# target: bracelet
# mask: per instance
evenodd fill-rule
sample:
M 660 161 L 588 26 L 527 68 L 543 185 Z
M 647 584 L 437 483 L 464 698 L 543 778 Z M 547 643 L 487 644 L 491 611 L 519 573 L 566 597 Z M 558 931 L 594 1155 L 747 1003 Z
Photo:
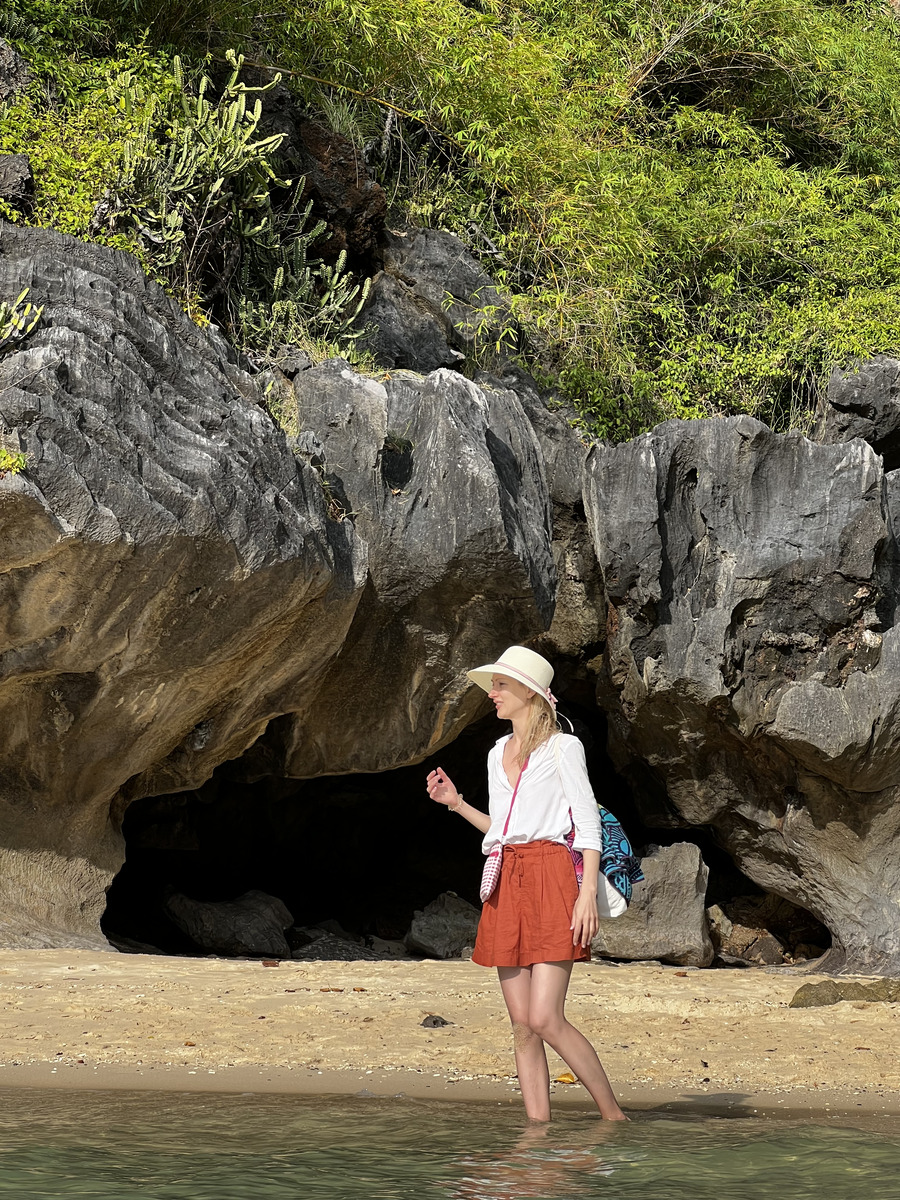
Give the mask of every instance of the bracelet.
M 464 802 L 463 795 L 459 794 L 458 800 L 456 804 L 452 806 L 448 806 L 448 811 L 453 812 L 459 812 Z

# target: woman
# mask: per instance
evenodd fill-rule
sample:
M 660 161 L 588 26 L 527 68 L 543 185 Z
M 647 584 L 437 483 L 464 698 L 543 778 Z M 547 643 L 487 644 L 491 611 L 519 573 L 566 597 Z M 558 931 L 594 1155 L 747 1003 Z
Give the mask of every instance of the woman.
M 427 776 L 427 790 L 432 799 L 458 814 L 484 833 L 483 852 L 502 844 L 502 863 L 498 885 L 484 904 L 472 960 L 483 966 L 496 966 L 513 1029 L 518 1078 L 528 1118 L 543 1121 L 550 1119 L 549 1073 L 544 1043 L 551 1046 L 588 1090 L 604 1119 L 626 1120 L 592 1045 L 565 1017 L 564 1006 L 573 961 L 589 961 L 591 940 L 599 928 L 597 897 L 601 844 L 599 813 L 587 776 L 580 740 L 558 732 L 554 698 L 549 687 L 554 671 L 547 659 L 523 647 L 513 645 L 496 662 L 468 672 L 468 677 L 490 695 L 500 719 L 511 721 L 512 733 L 500 739 L 488 754 L 489 815 L 469 806 L 440 767 Z M 579 892 L 571 855 L 564 841 L 574 824 L 574 848 L 583 851 L 584 882 Z

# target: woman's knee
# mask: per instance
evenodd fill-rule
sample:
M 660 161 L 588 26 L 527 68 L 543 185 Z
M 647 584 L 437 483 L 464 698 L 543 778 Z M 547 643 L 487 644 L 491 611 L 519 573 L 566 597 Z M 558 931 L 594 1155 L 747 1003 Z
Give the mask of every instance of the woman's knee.
M 547 1042 L 553 1042 L 567 1023 L 565 1017 L 554 1011 L 543 1012 L 539 1011 L 529 1013 L 528 1026 L 538 1037 Z
M 522 1021 L 512 1020 L 512 1026 L 514 1046 L 520 1049 L 527 1046 L 536 1040 L 540 1040 L 540 1035 L 526 1022 Z

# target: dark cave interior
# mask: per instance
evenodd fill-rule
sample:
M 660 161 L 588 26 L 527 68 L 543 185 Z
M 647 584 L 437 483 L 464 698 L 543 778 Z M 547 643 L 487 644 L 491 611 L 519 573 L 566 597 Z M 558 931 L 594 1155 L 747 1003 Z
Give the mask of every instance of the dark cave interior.
M 487 810 L 485 758 L 499 730 L 493 714 L 470 725 L 452 744 L 417 765 L 377 774 L 364 773 L 299 780 L 266 777 L 248 781 L 243 759 L 226 763 L 198 790 L 146 798 L 130 804 L 123 821 L 127 859 L 110 887 L 102 928 L 121 949 L 155 948 L 167 954 L 208 954 L 171 920 L 164 903 L 173 890 L 199 901 L 227 901 L 255 889 L 282 899 L 299 928 L 334 921 L 351 934 L 402 940 L 416 909 L 421 909 L 443 892 L 452 891 L 477 906 L 481 866 L 480 837 L 472 826 L 429 800 L 423 783 L 427 772 L 441 764 L 470 802 Z M 569 709 L 584 746 L 596 796 L 620 818 L 637 850 L 686 840 L 696 842 L 710 870 L 707 905 L 761 894 L 706 829 L 652 828 L 642 822 L 630 787 L 614 768 L 606 751 L 605 717 L 595 708 Z M 831 941 L 823 927 L 809 917 L 810 937 L 825 946 Z

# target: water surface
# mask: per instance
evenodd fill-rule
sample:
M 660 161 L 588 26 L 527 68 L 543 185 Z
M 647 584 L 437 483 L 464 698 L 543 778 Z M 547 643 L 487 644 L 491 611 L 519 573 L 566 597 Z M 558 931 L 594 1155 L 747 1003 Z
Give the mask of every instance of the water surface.
M 629 1124 L 606 1125 L 589 1115 L 564 1109 L 550 1126 L 528 1127 L 518 1107 L 402 1099 L 107 1092 L 77 1092 L 0 1089 L 0 1195 L 27 1200 L 74 1197 L 116 1200 L 364 1200 L 577 1200 L 849 1200 L 895 1200 L 900 1194 L 900 1127 L 889 1133 L 774 1119 L 639 1115 Z

